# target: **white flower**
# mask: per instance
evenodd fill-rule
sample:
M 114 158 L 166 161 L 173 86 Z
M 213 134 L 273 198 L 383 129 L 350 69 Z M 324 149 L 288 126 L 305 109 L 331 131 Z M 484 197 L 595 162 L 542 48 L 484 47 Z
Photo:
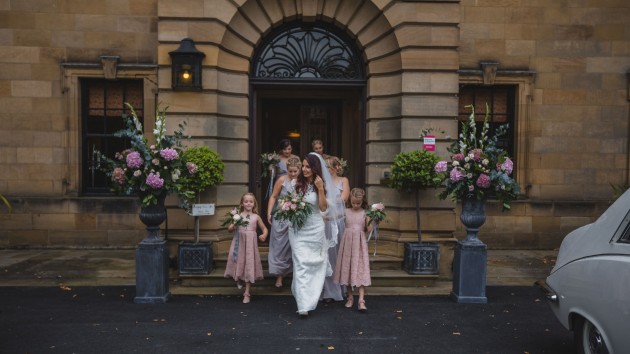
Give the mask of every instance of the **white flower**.
M 489 161 L 488 159 L 484 159 L 483 158 L 482 163 L 484 166 L 488 165 Z
M 234 221 L 238 221 L 242 219 L 243 218 L 239 215 L 241 214 L 235 214 L 234 216 L 233 214 L 233 219 Z
M 459 162 L 460 161 L 453 161 L 452 164 L 455 168 L 456 167 L 460 165 Z

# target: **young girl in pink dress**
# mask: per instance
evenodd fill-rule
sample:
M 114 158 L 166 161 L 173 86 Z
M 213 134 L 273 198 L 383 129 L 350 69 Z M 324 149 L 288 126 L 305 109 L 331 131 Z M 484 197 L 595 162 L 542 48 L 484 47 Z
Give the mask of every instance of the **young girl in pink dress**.
M 248 221 L 248 226 L 238 226 L 238 234 L 233 239 L 231 244 L 224 277 L 229 278 L 233 278 L 239 286 L 241 282 L 245 282 L 245 289 L 243 295 L 243 303 L 250 303 L 250 292 L 251 284 L 258 280 L 263 279 L 263 272 L 261 260 L 258 248 L 258 240 L 264 242 L 267 237 L 268 231 L 264 223 L 258 214 L 258 208 L 255 196 L 251 193 L 246 193 L 241 198 L 239 209 L 240 214 L 243 219 Z M 235 224 L 230 224 L 228 228 L 228 232 L 235 232 Z M 261 234 L 257 236 L 257 227 L 263 230 Z
M 366 239 L 366 227 L 368 220 L 365 214 L 365 208 L 367 204 L 365 197 L 365 190 L 358 188 L 353 188 L 350 193 L 350 200 L 351 208 L 345 209 L 345 229 L 339 248 L 335 270 L 333 279 L 336 283 L 347 286 L 347 299 L 345 307 L 350 308 L 353 306 L 353 296 L 352 287 L 358 287 L 359 296 L 358 303 L 358 310 L 363 312 L 367 310 L 365 303 L 365 287 L 371 285 L 371 279 L 368 249 Z

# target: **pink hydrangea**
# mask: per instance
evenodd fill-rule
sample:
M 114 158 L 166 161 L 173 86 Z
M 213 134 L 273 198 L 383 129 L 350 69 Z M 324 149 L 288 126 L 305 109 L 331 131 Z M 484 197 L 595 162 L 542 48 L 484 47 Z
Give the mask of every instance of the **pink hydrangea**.
M 476 184 L 477 186 L 485 189 L 490 187 L 491 181 L 488 175 L 484 174 L 480 174 L 476 182 Z
M 146 180 L 146 184 L 150 186 L 151 188 L 156 189 L 162 188 L 164 184 L 164 179 L 160 178 L 160 177 L 159 173 L 155 173 L 151 172 L 147 177 Z
M 112 180 L 117 183 L 121 185 L 123 185 L 124 184 L 126 179 L 124 170 L 122 168 L 118 167 L 116 167 L 112 172 Z
M 476 161 L 479 161 L 481 158 L 482 150 L 477 148 L 470 151 L 470 152 L 473 156 L 472 159 Z
M 198 169 L 197 165 L 191 162 L 187 162 L 186 165 L 187 168 L 189 173 L 191 174 L 195 174 L 198 170 Z
M 435 166 L 435 171 L 439 173 L 440 172 L 446 172 L 448 167 L 446 161 L 439 161 Z
M 449 176 L 452 182 L 456 182 L 461 180 L 464 178 L 463 174 L 458 170 L 460 169 L 454 169 L 450 171 L 450 176 Z
M 160 151 L 160 154 L 165 160 L 170 161 L 174 160 L 174 159 L 178 158 L 178 153 L 175 149 L 169 148 L 165 148 Z
M 142 166 L 143 162 L 144 162 L 140 155 L 140 153 L 136 151 L 131 151 L 126 157 L 126 161 L 127 165 L 131 168 L 137 168 L 141 166 Z
M 463 154 L 459 153 L 458 154 L 454 154 L 452 158 L 455 161 L 462 161 L 466 158 L 465 157 Z
M 511 174 L 513 170 L 513 163 L 511 159 L 507 157 L 501 166 L 501 170 L 505 171 L 506 174 Z

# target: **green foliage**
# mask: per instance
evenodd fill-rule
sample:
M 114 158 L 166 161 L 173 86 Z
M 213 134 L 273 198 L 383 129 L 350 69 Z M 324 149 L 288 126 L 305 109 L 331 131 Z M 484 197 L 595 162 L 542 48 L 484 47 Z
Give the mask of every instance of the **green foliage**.
M 185 199 L 193 200 L 200 193 L 223 182 L 224 163 L 218 153 L 205 146 L 200 147 L 193 147 L 186 149 L 183 153 L 183 159 L 187 164 L 192 163 L 197 166 L 197 170 L 194 174 L 186 175 L 180 182 L 180 190 L 183 192 L 193 192 Z
M 437 173 L 434 168 L 436 164 L 440 159 L 436 154 L 430 151 L 420 150 L 413 150 L 415 151 L 399 153 L 395 158 L 391 170 L 391 174 L 389 186 L 395 189 L 408 192 L 431 187 L 436 188 L 441 184 L 444 178 L 443 174 Z
M 9 211 L 10 214 L 12 211 L 12 207 L 9 201 L 1 194 L 0 193 L 0 198 L 7 207 Z

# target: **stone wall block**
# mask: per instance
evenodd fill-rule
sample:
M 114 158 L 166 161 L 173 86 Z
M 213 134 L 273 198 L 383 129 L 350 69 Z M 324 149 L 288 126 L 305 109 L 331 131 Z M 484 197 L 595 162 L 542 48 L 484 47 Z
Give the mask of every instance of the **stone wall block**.
M 247 1 L 241 6 L 240 10 L 253 24 L 257 28 L 258 32 L 262 33 L 271 26 L 271 24 L 265 15 L 263 10 L 256 1 Z
M 377 96 L 385 96 L 392 95 L 400 93 L 401 89 L 401 83 L 402 79 L 400 74 L 393 74 L 393 75 L 374 77 L 371 78 L 368 83 L 368 95 L 372 97 Z
M 394 33 L 390 33 L 385 36 L 380 38 L 365 48 L 365 54 L 368 59 L 391 55 L 399 55 L 398 51 L 399 47 L 396 42 Z
M 22 64 L 35 63 L 39 62 L 39 49 L 35 47 L 8 46 L 2 46 L 0 49 L 0 63 L 18 63 Z
M 368 61 L 368 73 L 373 75 L 376 74 L 392 73 L 401 70 L 403 66 L 400 53 L 392 53 L 391 55 L 373 60 Z
M 225 51 L 220 51 L 218 55 L 218 63 L 220 68 L 225 69 L 230 71 L 234 71 L 242 73 L 249 73 L 250 67 L 250 61 L 242 57 L 234 55 Z
M 461 19 L 460 16 L 460 5 L 456 3 L 412 2 L 398 2 L 385 11 L 385 15 L 394 28 L 404 22 L 433 23 L 459 23 Z
M 35 247 L 44 247 L 49 245 L 49 232 L 46 230 L 8 230 L 8 247 L 18 247 L 22 246 Z
M 133 229 L 140 227 L 143 225 L 139 219 L 138 213 L 130 214 L 105 214 L 101 213 L 96 215 L 96 226 L 97 230 L 103 230 L 116 229 L 120 230 Z
M 402 116 L 430 116 L 434 117 L 447 116 L 453 117 L 457 115 L 458 99 L 456 95 L 440 96 L 432 96 L 406 95 L 402 97 Z
M 367 103 L 368 107 L 368 118 L 396 118 L 400 117 L 401 113 L 401 97 L 385 97 L 381 98 L 370 98 Z
M 459 55 L 457 51 L 450 49 L 416 49 L 412 50 L 403 50 L 401 53 L 402 64 L 405 69 L 421 69 L 444 70 L 457 70 L 459 67 Z M 501 42 L 502 47 L 504 42 Z M 505 51 L 502 48 L 501 51 Z
M 92 230 L 88 232 L 80 230 L 62 230 L 58 231 L 49 231 L 49 245 L 52 246 L 103 246 L 107 244 L 107 231 L 96 231 Z
M 402 92 L 409 93 L 448 93 L 457 94 L 459 91 L 459 77 L 457 73 L 444 73 L 414 72 L 403 72 L 402 77 Z
M 217 122 L 218 136 L 229 138 L 241 138 L 246 139 L 247 137 L 249 124 L 248 120 L 244 119 L 238 118 L 219 117 Z
M 248 94 L 249 88 L 249 75 L 237 73 L 218 71 L 218 89 L 223 92 L 226 92 L 238 94 Z
M 249 113 L 248 98 L 243 96 L 234 96 L 219 94 L 218 97 L 218 107 L 217 112 L 222 115 L 233 116 L 247 117 Z
M 386 120 L 370 120 L 367 125 L 367 140 L 393 140 L 401 138 L 401 119 L 388 119 Z
M 106 245 L 112 247 L 125 247 L 134 246 L 141 242 L 144 237 L 146 237 L 146 230 L 108 230 L 106 236 Z
M 181 92 L 164 92 L 160 94 L 160 98 L 164 105 L 169 107 L 169 111 L 176 114 L 185 113 L 201 112 L 212 113 L 217 113 L 217 96 L 212 93 L 204 93 L 202 94 L 194 92 L 187 92 L 183 91 Z

